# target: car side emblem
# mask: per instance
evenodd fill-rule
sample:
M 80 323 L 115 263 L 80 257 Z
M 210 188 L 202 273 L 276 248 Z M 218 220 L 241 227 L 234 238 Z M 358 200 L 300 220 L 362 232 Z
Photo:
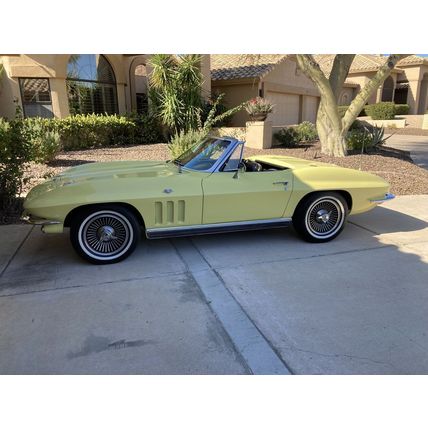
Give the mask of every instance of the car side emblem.
M 167 194 L 174 192 L 173 191 L 173 189 L 169 188 L 166 188 L 162 191 Z

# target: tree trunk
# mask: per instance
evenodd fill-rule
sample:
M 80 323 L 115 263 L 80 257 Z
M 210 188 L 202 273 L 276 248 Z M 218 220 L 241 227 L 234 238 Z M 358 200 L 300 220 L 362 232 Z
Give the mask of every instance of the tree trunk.
M 321 145 L 321 153 L 325 154 L 329 156 L 343 157 L 347 155 L 346 133 L 343 128 L 341 123 L 329 117 L 321 102 L 319 107 L 316 124 L 317 130 Z

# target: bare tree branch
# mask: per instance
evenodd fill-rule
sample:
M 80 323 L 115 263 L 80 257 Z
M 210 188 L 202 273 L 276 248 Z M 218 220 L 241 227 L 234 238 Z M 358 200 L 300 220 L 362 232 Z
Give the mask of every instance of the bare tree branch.
M 390 74 L 399 60 L 409 56 L 407 53 L 406 55 L 390 54 L 383 66 L 381 66 L 373 78 L 364 86 L 351 103 L 342 120 L 342 125 L 345 130 L 349 129 L 349 128 L 356 119 L 358 115 L 361 111 L 376 88 L 380 86 Z
M 319 64 L 315 60 L 312 55 L 306 54 L 297 54 L 296 56 L 299 66 L 305 74 L 308 77 L 315 83 L 320 93 L 322 104 L 323 102 L 323 107 L 330 119 L 336 127 L 340 127 L 340 119 L 338 115 L 336 98 L 329 81 L 320 68 Z
M 339 97 L 341 92 L 343 88 L 344 83 L 347 77 L 352 63 L 356 55 L 354 54 L 337 54 L 335 57 L 329 78 L 329 81 L 337 102 L 339 101 Z

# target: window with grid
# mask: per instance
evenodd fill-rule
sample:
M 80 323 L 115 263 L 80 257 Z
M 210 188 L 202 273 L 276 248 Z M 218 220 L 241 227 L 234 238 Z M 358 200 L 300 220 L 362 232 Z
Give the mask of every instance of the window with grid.
M 67 69 L 67 89 L 70 112 L 72 114 L 118 114 L 118 109 L 116 82 L 113 70 L 106 58 L 102 55 L 97 55 L 83 54 L 81 55 L 71 55 Z
M 19 80 L 21 95 L 24 117 L 38 117 L 52 118 L 53 116 L 51 94 L 49 82 L 49 79 L 45 78 L 20 78 Z

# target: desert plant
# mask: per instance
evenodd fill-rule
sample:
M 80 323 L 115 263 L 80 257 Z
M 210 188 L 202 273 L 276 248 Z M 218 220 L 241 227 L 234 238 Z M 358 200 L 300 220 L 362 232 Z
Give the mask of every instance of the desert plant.
M 200 118 L 199 120 L 200 126 L 196 129 L 182 130 L 178 132 L 172 137 L 168 147 L 171 154 L 172 158 L 176 158 L 186 151 L 193 145 L 198 143 L 209 135 L 213 127 L 219 123 L 221 123 L 226 119 L 231 116 L 244 107 L 245 103 L 243 103 L 220 114 L 216 114 L 218 106 L 223 98 L 224 94 L 220 94 L 213 103 L 204 123 L 202 125 Z
M 347 135 L 347 144 L 349 150 L 361 151 L 361 153 L 366 152 L 368 148 L 370 148 L 372 144 L 372 137 L 369 132 L 365 129 L 359 130 L 361 129 L 355 129 L 349 131 Z
M 384 129 L 383 127 L 379 127 L 375 125 L 375 126 L 370 129 L 366 128 L 367 131 L 371 137 L 372 141 L 371 142 L 371 147 L 373 148 L 377 148 L 380 146 L 384 145 L 384 144 L 391 136 L 391 135 L 387 137 L 384 136 Z
M 294 128 L 297 134 L 297 138 L 298 142 L 311 142 L 315 141 L 318 137 L 316 126 L 312 123 L 308 121 L 304 121 L 296 126 Z
M 250 116 L 251 117 L 259 115 L 266 115 L 272 112 L 273 110 L 273 105 L 266 99 L 261 97 L 257 97 L 248 101 L 245 105 L 245 109 Z
M 163 54 L 156 54 L 151 57 L 150 64 L 152 68 L 152 72 L 149 77 L 149 95 L 151 102 L 151 111 L 160 119 L 162 124 L 166 127 L 169 133 L 178 133 L 182 129 L 186 130 L 198 128 L 198 122 L 202 109 L 202 101 L 201 92 L 203 80 L 203 76 L 200 67 L 201 55 L 183 55 L 179 56 Z
M 171 156 L 174 159 L 178 157 L 183 153 L 188 150 L 194 145 L 201 142 L 205 138 L 207 137 L 210 132 L 203 128 L 198 130 L 191 129 L 187 131 L 182 130 L 173 136 L 168 146 Z
M 298 134 L 294 128 L 292 127 L 287 127 L 289 128 L 284 128 L 274 134 L 275 139 L 282 145 L 289 148 L 295 147 L 298 142 L 299 142 L 298 138 Z

